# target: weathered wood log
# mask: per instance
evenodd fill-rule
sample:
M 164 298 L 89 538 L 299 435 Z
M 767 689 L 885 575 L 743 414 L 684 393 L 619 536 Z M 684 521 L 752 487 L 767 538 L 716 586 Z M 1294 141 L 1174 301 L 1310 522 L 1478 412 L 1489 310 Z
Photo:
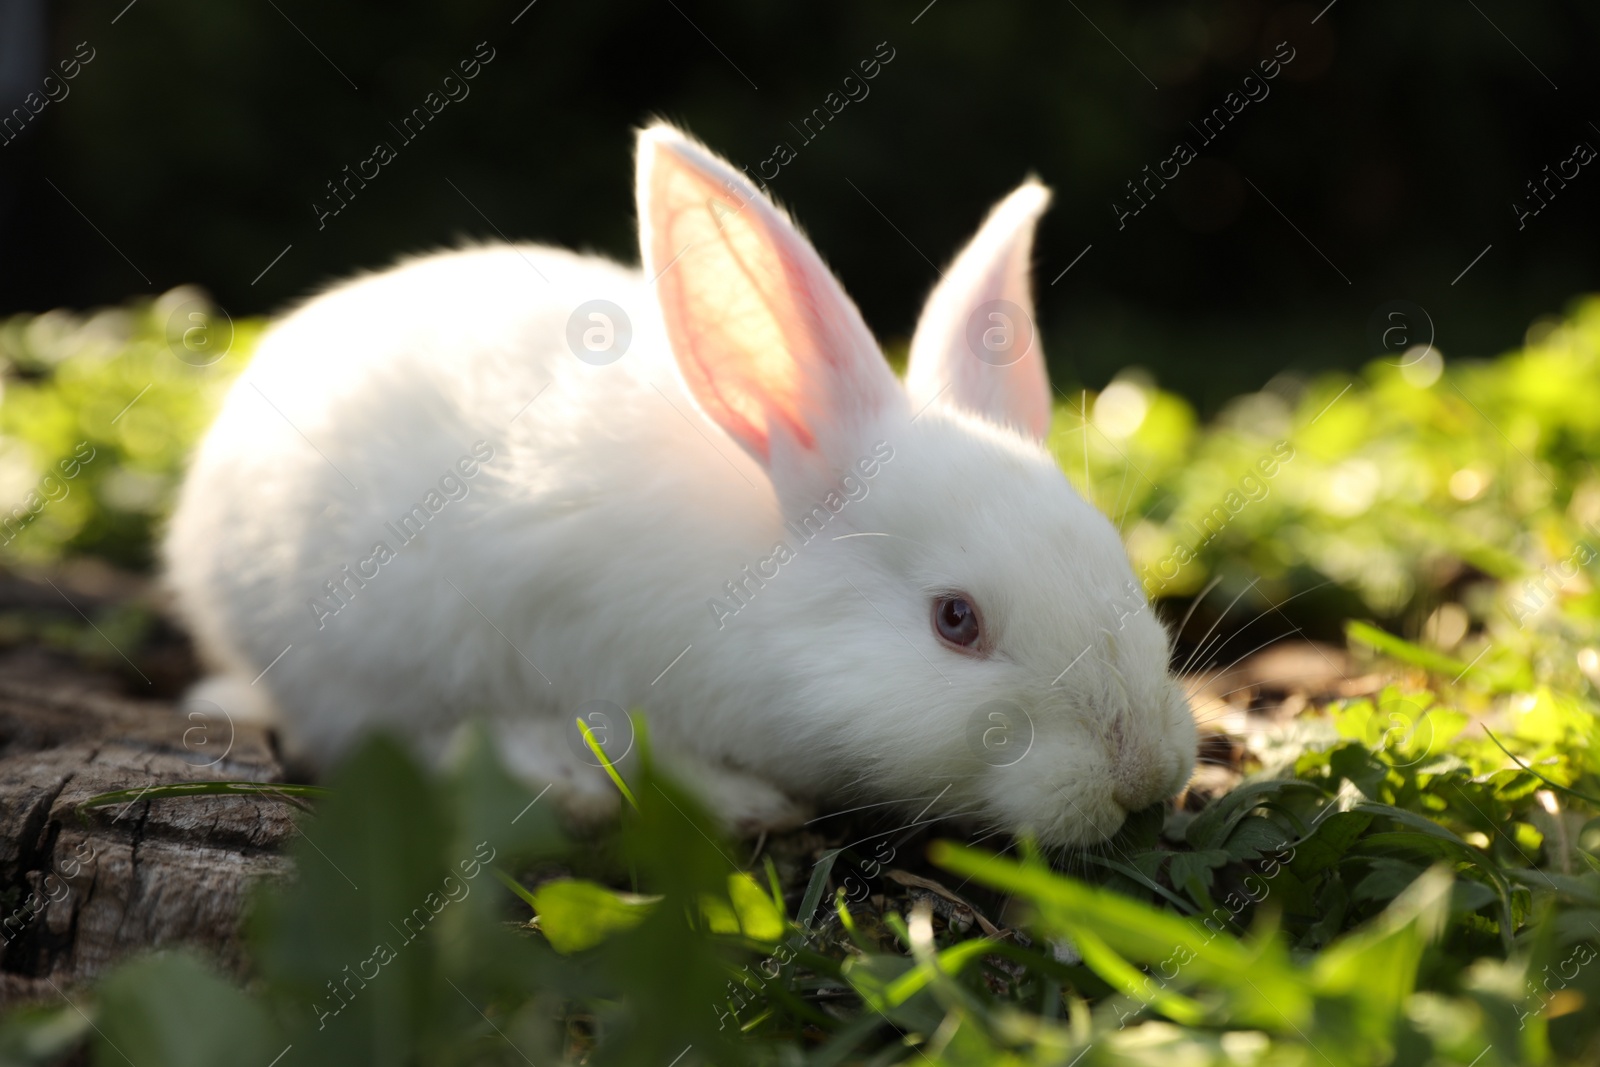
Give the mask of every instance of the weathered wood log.
M 95 978 L 120 958 L 143 949 L 184 944 L 205 949 L 225 967 L 240 967 L 240 919 L 252 885 L 263 878 L 283 877 L 290 866 L 280 847 L 295 832 L 289 805 L 264 797 L 240 796 L 146 799 L 77 813 L 82 800 L 115 790 L 203 780 L 282 781 L 283 771 L 264 732 L 253 726 L 188 718 L 172 703 L 133 700 L 114 695 L 90 678 L 21 681 L 0 673 L 0 1005 L 51 998 Z

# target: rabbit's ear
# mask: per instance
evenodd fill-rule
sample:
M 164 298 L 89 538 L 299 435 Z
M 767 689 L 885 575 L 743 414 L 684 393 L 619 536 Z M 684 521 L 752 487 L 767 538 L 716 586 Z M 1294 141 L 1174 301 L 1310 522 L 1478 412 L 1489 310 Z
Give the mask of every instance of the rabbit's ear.
M 957 257 L 926 303 L 912 341 L 906 384 L 913 408 L 918 410 L 940 397 L 959 407 L 1042 440 L 1048 433 L 1052 411 L 1051 392 L 1034 314 L 1030 282 L 1030 257 L 1035 223 L 1051 199 L 1048 189 L 1030 179 L 994 208 L 975 237 Z
M 860 457 L 871 426 L 890 405 L 903 409 L 906 399 L 856 308 L 808 242 L 779 210 L 732 168 L 669 126 L 656 126 L 641 132 L 639 146 L 637 189 L 644 271 L 653 278 L 672 351 L 690 391 L 704 412 L 770 472 L 781 493 L 808 489 L 790 483 L 823 480 Z

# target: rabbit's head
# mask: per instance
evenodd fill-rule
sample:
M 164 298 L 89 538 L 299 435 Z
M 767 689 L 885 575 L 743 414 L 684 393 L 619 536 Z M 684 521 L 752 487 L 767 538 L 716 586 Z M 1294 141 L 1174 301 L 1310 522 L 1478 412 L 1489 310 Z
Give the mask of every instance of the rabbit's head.
M 686 386 L 704 413 L 767 471 L 792 555 L 760 613 L 738 624 L 762 646 L 749 669 L 784 673 L 791 705 L 769 739 L 790 767 L 804 766 L 818 790 L 892 802 L 931 818 L 958 815 L 1001 830 L 1031 832 L 1045 845 L 1081 845 L 1112 835 L 1128 813 L 1171 797 L 1185 786 L 1195 762 L 1196 732 L 1186 696 L 1169 672 L 1169 641 L 1134 577 L 1113 524 L 1076 493 L 1046 448 L 1053 400 L 1032 315 L 1029 262 L 1034 224 L 1050 198 L 1044 187 L 1029 181 L 1000 203 L 933 292 L 916 330 L 905 384 L 895 378 L 856 309 L 810 245 L 785 216 L 733 169 L 673 129 L 658 125 L 641 135 L 638 190 L 645 272 L 654 279 L 666 332 Z

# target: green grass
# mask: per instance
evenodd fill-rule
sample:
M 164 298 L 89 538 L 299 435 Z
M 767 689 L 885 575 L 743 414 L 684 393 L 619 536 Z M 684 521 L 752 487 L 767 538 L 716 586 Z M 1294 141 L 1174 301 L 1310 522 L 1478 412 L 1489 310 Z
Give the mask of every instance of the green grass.
M 1180 399 L 1135 380 L 1061 403 L 1051 444 L 1065 469 L 1124 529 L 1137 569 L 1173 620 L 1204 589 L 1185 636 L 1197 664 L 1224 663 L 1263 640 L 1296 632 L 1347 646 L 1357 673 L 1384 679 L 1254 732 L 1245 781 L 1198 811 L 1142 812 L 1107 847 L 1072 857 L 1067 874 L 1029 846 L 887 837 L 876 822 L 776 839 L 759 859 L 722 837 L 689 795 L 642 762 L 616 830 L 593 842 L 566 838 L 547 799 L 508 777 L 482 742 L 446 774 L 428 776 L 381 738 L 354 756 L 300 820 L 294 883 L 261 888 L 250 916 L 249 976 L 241 983 L 180 952 L 128 962 L 66 1004 L 14 1012 L 0 1027 L 0 1063 L 48 1063 L 87 1047 L 98 1064 L 496 1063 L 1050 1064 L 1576 1065 L 1600 1062 L 1600 614 L 1594 583 L 1600 488 L 1600 300 L 1589 300 L 1497 361 L 1448 367 L 1372 365 L 1360 376 L 1291 383 L 1240 399 L 1208 427 Z M 172 360 L 159 310 L 137 308 L 81 321 L 7 323 L 0 342 L 12 363 L 0 416 L 4 452 L 36 478 L 86 438 L 108 459 L 71 510 L 51 504 L 8 552 L 24 566 L 92 550 L 127 562 L 149 558 L 150 528 L 169 499 L 183 453 L 248 345 L 207 369 Z M 155 496 L 137 509 L 114 483 L 124 469 L 154 478 Z M 147 404 L 163 423 L 159 442 L 130 417 Z M 159 382 L 114 426 L 107 421 L 149 381 Z M 140 802 L 204 805 L 206 798 L 170 796 Z
M 155 524 L 169 507 L 191 447 L 203 431 L 265 325 L 257 319 L 231 323 L 195 290 L 182 288 L 153 300 L 83 316 L 64 312 L 15 317 L 0 324 L 0 360 L 4 389 L 0 412 L 0 522 L 24 507 L 31 516 L 0 534 L 0 561 L 25 565 L 47 564 L 73 553 L 93 554 L 128 567 L 148 567 L 152 562 Z M 93 458 L 66 469 L 60 464 L 85 455 Z

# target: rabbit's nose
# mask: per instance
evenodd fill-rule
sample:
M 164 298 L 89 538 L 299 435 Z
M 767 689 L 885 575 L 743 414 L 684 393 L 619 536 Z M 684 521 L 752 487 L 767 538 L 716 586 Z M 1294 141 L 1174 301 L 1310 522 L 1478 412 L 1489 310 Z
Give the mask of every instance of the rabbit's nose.
M 1164 799 L 1171 794 L 1170 784 L 1174 776 L 1172 762 L 1154 739 L 1141 736 L 1127 726 L 1124 713 L 1120 713 L 1113 723 L 1111 732 L 1113 767 L 1113 800 L 1127 811 L 1138 811 Z

